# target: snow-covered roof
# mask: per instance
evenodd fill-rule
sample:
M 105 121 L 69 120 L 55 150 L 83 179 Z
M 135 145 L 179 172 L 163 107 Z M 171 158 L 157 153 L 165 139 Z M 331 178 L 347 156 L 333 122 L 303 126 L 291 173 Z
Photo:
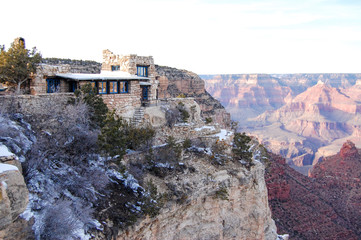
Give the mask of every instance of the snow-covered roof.
M 57 77 L 81 81 L 90 80 L 147 80 L 151 79 L 147 77 L 142 77 L 135 75 L 130 74 L 126 72 L 120 71 L 102 71 L 101 73 L 97 74 L 76 73 L 72 73 L 56 74 Z

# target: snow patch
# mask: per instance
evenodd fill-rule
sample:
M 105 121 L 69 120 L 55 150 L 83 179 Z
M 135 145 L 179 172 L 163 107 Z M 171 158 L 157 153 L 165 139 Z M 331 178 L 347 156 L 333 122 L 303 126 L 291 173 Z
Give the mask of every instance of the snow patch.
M 0 173 L 2 173 L 8 171 L 19 171 L 17 167 L 13 165 L 0 163 Z
M 215 131 L 216 130 L 214 126 L 203 126 L 199 128 L 196 128 L 193 130 L 197 131 L 201 131 L 207 129 L 209 129 L 211 131 Z
M 214 136 L 219 138 L 219 140 L 222 140 L 220 141 L 228 139 L 229 137 L 233 135 L 233 132 L 232 131 L 228 131 L 225 129 L 221 129 L 221 131 L 217 134 L 214 135 Z
M 1 144 L 0 147 L 0 157 L 7 157 L 15 155 L 11 152 L 9 150 L 6 146 Z

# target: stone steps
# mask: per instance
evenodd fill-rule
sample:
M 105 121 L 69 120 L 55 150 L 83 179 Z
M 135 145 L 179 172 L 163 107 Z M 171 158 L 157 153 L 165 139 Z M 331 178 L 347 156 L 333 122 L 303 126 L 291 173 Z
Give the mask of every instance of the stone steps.
M 143 121 L 144 117 L 145 108 L 143 107 L 138 107 L 140 108 L 136 108 L 136 109 L 133 116 L 132 123 L 132 124 L 136 126 L 140 124 Z

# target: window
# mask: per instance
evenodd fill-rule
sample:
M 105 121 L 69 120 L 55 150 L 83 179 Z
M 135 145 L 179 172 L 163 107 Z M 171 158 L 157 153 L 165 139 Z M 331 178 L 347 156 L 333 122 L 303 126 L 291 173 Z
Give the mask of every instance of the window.
M 119 71 L 120 69 L 120 65 L 112 65 L 111 67 L 111 71 Z
M 118 93 L 118 85 L 116 81 L 110 81 L 109 84 L 109 93 L 111 94 Z
M 119 93 L 128 93 L 129 91 L 129 82 L 127 81 L 122 81 L 120 82 L 119 83 Z
M 137 75 L 143 77 L 148 77 L 148 66 L 137 66 Z
M 106 82 L 107 83 L 106 81 L 100 81 L 98 84 L 98 88 L 99 86 L 98 90 L 99 94 L 105 94 L 107 93 L 107 89 L 106 84 L 107 86 Z
M 47 79 L 47 93 L 52 93 L 59 92 L 60 90 L 60 80 L 58 79 Z

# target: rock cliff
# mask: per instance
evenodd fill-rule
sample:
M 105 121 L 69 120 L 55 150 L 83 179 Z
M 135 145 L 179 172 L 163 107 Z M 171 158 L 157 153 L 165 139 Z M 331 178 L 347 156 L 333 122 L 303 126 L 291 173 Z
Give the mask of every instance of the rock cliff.
M 270 213 L 267 201 L 267 192 L 264 180 L 264 166 L 259 161 L 250 170 L 233 163 L 228 163 L 224 166 L 216 166 L 211 164 L 207 158 L 195 156 L 188 152 L 184 156 L 185 160 L 182 164 L 186 165 L 186 170 L 181 173 L 169 175 L 163 179 L 152 176 L 146 176 L 160 187 L 160 192 L 171 196 L 175 193 L 184 193 L 183 197 L 179 202 L 169 201 L 158 216 L 141 221 L 127 231 L 120 235 L 117 239 L 200 239 L 277 239 L 276 229 Z
M 21 173 L 21 164 L 12 153 L 9 152 L 6 146 L 0 143 L 0 239 L 25 239 L 29 236 L 31 236 L 31 230 L 27 221 L 19 218 L 19 215 L 24 212 L 27 206 L 29 198 L 28 195 L 29 193 Z
M 360 233 L 360 212 L 358 212 L 360 199 L 360 182 L 354 179 L 360 177 L 359 173 L 360 169 L 360 155 L 352 143 L 346 143 L 339 153 L 335 156 L 326 158 L 322 163 L 318 163 L 315 168 L 311 178 L 303 175 L 297 172 L 286 164 L 285 159 L 277 155 L 270 154 L 271 164 L 265 175 L 268 190 L 269 202 L 279 233 L 289 233 L 291 239 L 359 239 Z M 341 164 L 347 159 L 348 164 Z
M 220 102 L 211 96 L 206 90 L 204 81 L 196 74 L 192 72 L 186 70 L 182 70 L 174 68 L 156 65 L 156 71 L 159 76 L 159 85 L 160 83 L 159 96 L 161 98 L 176 97 L 181 96 L 194 97 L 196 101 L 201 107 L 202 115 L 203 118 L 208 118 L 224 127 L 226 126 L 230 126 L 230 115 L 225 109 Z

